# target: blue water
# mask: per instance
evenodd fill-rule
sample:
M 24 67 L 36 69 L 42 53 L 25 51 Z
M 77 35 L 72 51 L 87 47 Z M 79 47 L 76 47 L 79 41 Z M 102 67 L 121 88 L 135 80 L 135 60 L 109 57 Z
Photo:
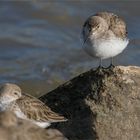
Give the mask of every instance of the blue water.
M 85 53 L 82 49 L 82 44 L 80 40 L 81 27 L 88 16 L 92 15 L 99 11 L 110 11 L 115 13 L 119 15 L 124 18 L 127 24 L 128 28 L 128 34 L 130 41 L 128 48 L 120 55 L 114 60 L 117 65 L 136 65 L 140 66 L 140 59 L 139 61 L 140 53 L 140 2 L 136 1 L 126 1 L 122 2 L 104 1 L 92 2 L 91 0 L 87 1 L 83 0 L 79 0 L 79 1 L 41 2 L 34 1 L 26 2 L 21 1 L 17 2 L 0 1 L 0 83 L 5 82 L 13 82 L 17 83 L 22 86 L 23 90 L 35 95 L 41 94 L 53 89 L 62 83 L 81 73 L 94 67 L 98 67 L 98 61 L 92 58 Z M 105 60 L 103 65 L 108 65 L 110 60 Z

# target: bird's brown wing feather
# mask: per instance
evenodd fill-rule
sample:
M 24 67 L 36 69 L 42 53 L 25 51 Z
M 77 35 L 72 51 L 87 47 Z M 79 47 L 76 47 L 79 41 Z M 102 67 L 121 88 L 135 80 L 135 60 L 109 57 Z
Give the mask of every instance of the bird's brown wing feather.
M 110 20 L 110 28 L 118 38 L 119 37 L 121 36 L 121 38 L 126 38 L 127 34 L 126 24 L 125 24 L 124 20 L 119 17 L 115 15 L 114 14 Z
M 33 120 L 47 122 L 45 121 L 53 122 L 66 121 L 66 119 L 62 116 L 61 116 L 58 114 L 54 112 L 47 106 L 42 102 L 36 98 L 26 94 L 24 94 L 21 98 L 17 100 L 17 103 L 21 110 L 27 117 L 28 118 Z
M 123 19 L 116 15 L 112 13 L 104 12 L 100 12 L 95 15 L 98 16 L 99 16 L 105 19 L 107 22 L 109 26 L 109 29 L 113 31 L 113 32 L 117 37 L 126 38 L 127 34 L 126 24 L 125 23 Z

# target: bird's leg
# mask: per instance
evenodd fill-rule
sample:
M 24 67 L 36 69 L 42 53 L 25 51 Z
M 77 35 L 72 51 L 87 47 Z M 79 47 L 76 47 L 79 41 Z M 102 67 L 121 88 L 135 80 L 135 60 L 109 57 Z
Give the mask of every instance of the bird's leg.
M 100 57 L 99 67 L 98 65 L 97 71 L 98 73 L 102 73 L 103 68 L 102 65 L 102 59 Z
M 111 57 L 111 62 L 109 67 L 108 68 L 113 70 L 115 66 L 113 63 L 113 57 Z
M 102 65 L 102 59 L 100 57 L 99 65 L 97 69 L 102 69 L 103 68 Z
M 99 67 L 102 68 L 102 59 L 100 57 Z

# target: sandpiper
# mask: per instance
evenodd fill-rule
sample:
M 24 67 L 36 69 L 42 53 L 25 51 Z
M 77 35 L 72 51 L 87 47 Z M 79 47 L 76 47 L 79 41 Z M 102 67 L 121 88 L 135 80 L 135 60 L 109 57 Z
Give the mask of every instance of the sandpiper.
M 100 59 L 100 63 L 99 67 L 101 67 L 102 63 L 102 59 L 112 58 L 111 59 L 111 65 L 109 66 L 113 66 L 113 57 L 121 53 L 127 46 L 129 42 L 129 41 L 127 38 L 127 32 L 126 25 L 123 19 L 116 15 L 112 13 L 106 12 L 101 12 L 89 17 L 85 22 L 83 26 L 82 33 L 83 45 L 84 49 L 90 56 L 95 57 Z
M 38 99 L 30 95 L 23 93 L 22 92 L 20 87 L 15 84 L 9 83 L 5 83 L 7 84 L 3 84 L 0 88 L 0 111 L 11 111 L 15 113 L 18 118 L 29 120 L 41 127 L 44 128 L 49 127 L 51 123 L 56 122 L 60 122 L 67 121 L 67 119 L 60 115 L 54 112 L 47 106 L 41 101 Z

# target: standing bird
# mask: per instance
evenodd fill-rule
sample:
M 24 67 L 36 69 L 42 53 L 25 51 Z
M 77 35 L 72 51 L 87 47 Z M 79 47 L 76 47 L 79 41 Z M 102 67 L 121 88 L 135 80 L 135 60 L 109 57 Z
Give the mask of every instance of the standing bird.
M 55 122 L 59 122 L 68 121 L 64 117 L 54 112 L 47 106 L 41 101 L 38 99 L 30 95 L 26 94 L 22 94 L 22 92 L 19 86 L 15 85 L 17 84 L 5 83 L 7 84 L 3 84 L 0 89 L 0 111 L 11 111 L 15 113 L 17 117 L 22 119 L 29 120 L 39 126 L 43 128 L 49 127 L 51 123 Z
M 112 13 L 106 12 L 100 12 L 90 17 L 85 21 L 82 31 L 83 45 L 84 49 L 90 56 L 95 57 L 100 59 L 100 63 L 99 68 L 103 67 L 102 66 L 102 59 L 104 59 L 111 58 L 111 62 L 110 67 L 114 66 L 113 63 L 113 57 L 121 53 L 127 46 L 129 42 L 129 41 L 127 38 L 127 34 L 126 25 L 123 19 Z

